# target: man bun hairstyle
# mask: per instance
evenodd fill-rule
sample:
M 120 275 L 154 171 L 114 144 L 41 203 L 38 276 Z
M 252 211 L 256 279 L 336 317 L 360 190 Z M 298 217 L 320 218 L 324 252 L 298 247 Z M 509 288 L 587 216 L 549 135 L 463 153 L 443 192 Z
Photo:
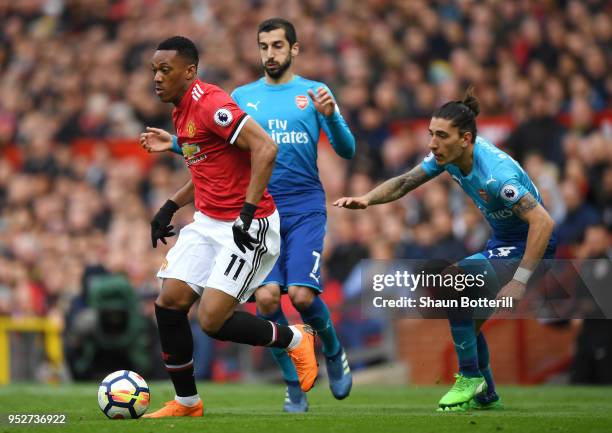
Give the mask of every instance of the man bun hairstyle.
M 474 113 L 474 117 L 477 117 L 480 112 L 480 108 L 478 99 L 474 95 L 474 89 L 473 85 L 470 85 L 467 90 L 461 103 L 465 105 Z
M 472 142 L 474 142 L 477 135 L 476 118 L 480 112 L 479 100 L 473 94 L 474 90 L 474 86 L 469 86 L 462 100 L 456 101 L 451 101 L 446 103 L 433 112 L 432 117 L 440 118 L 450 120 L 453 127 L 457 127 L 461 136 L 466 132 L 472 133 Z
M 287 20 L 282 18 L 276 17 L 274 18 L 268 19 L 260 23 L 257 33 L 259 39 L 259 34 L 263 32 L 269 32 L 278 29 L 283 29 L 285 33 L 286 38 L 291 48 L 297 41 L 297 36 L 295 28 L 293 24 Z
M 196 69 L 199 62 L 199 55 L 198 50 L 193 42 L 189 39 L 185 37 L 181 36 L 174 36 L 165 40 L 158 45 L 157 50 L 172 50 L 177 51 L 177 54 L 184 58 L 189 62 L 196 65 Z

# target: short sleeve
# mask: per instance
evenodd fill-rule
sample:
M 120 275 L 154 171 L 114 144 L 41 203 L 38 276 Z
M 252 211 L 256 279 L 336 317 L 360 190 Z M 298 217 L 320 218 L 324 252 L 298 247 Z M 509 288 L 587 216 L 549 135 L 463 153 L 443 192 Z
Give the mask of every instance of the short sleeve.
M 422 169 L 423 169 L 429 177 L 434 177 L 440 174 L 445 170 L 444 166 L 438 165 L 435 160 L 434 156 L 431 151 L 423 160 L 421 164 Z
M 529 192 L 517 179 L 512 177 L 500 182 L 501 186 L 497 191 L 496 196 L 500 198 L 506 208 L 511 208 L 524 196 Z
M 218 89 L 211 92 L 200 104 L 200 109 L 198 114 L 202 123 L 208 130 L 221 138 L 231 144 L 234 143 L 244 125 L 249 118 L 248 114 L 243 111 L 229 95 L 222 90 Z

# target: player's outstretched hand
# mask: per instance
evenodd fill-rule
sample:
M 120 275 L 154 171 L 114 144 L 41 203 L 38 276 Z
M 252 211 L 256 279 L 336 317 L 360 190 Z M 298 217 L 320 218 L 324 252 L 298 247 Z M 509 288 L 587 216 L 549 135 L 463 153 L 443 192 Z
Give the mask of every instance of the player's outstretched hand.
M 312 89 L 308 89 L 308 94 L 312 100 L 314 104 L 316 110 L 325 116 L 331 116 L 334 112 L 336 107 L 336 103 L 330 93 L 323 87 L 318 87 L 316 96 Z
M 146 129 L 147 132 L 140 133 L 140 143 L 142 147 L 150 153 L 162 152 L 171 150 L 172 146 L 172 135 L 163 129 L 148 127 Z
M 333 205 L 337 207 L 345 208 L 350 209 L 366 209 L 369 205 L 368 200 L 362 197 L 342 197 L 334 202 Z
M 165 204 L 161 207 L 155 215 L 150 224 L 151 226 L 151 239 L 153 248 L 156 248 L 158 240 L 167 245 L 165 238 L 174 236 L 173 227 L 170 223 L 174 213 L 180 208 L 173 200 L 167 200 Z

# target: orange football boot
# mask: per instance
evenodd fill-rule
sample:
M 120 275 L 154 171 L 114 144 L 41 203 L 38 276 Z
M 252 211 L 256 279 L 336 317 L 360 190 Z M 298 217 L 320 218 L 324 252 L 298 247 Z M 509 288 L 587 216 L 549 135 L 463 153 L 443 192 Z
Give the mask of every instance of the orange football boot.
M 296 368 L 301 389 L 306 393 L 313 387 L 318 375 L 318 365 L 315 353 L 315 331 L 308 325 L 294 325 L 302 333 L 302 339 L 299 345 L 293 349 L 286 351 L 292 360 Z
M 176 417 L 184 417 L 188 416 L 195 417 L 199 417 L 203 416 L 203 404 L 201 399 L 195 406 L 185 406 L 181 404 L 175 400 L 172 400 L 164 403 L 164 407 L 154 412 L 141 416 L 144 418 L 153 418 Z

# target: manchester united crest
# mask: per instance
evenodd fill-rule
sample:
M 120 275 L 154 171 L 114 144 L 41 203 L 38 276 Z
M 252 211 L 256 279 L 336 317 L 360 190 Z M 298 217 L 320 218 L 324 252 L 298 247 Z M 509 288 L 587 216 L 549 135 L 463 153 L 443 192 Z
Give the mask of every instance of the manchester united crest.
M 193 138 L 195 136 L 196 132 L 196 126 L 193 120 L 189 120 L 187 124 L 187 134 L 189 138 Z

